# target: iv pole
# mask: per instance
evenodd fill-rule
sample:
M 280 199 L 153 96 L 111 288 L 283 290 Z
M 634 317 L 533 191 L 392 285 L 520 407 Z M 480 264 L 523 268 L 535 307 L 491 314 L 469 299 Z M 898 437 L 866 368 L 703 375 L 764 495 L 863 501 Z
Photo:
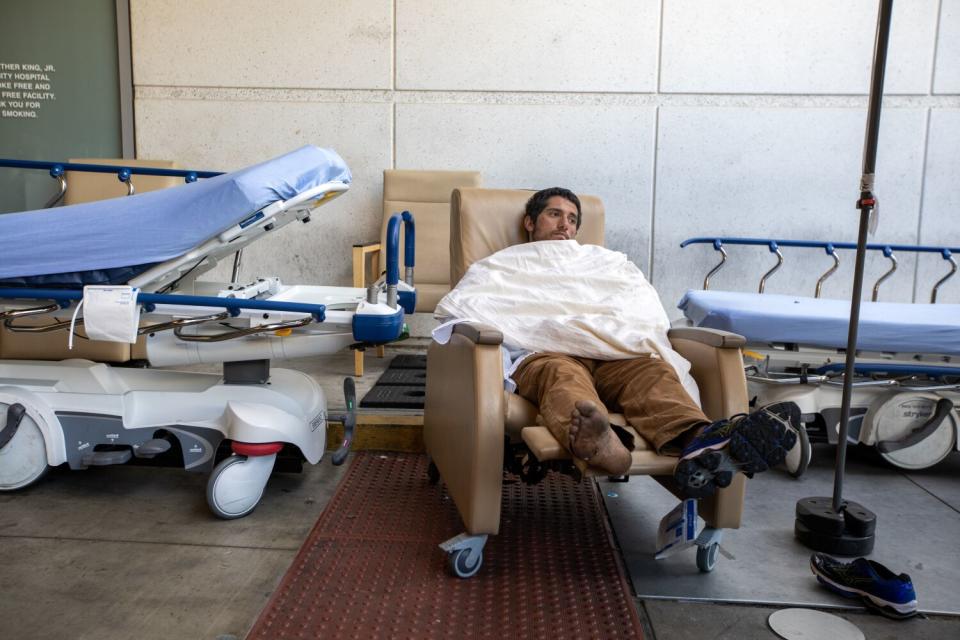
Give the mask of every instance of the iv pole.
M 867 555 L 874 547 L 876 516 L 860 504 L 843 500 L 842 494 L 851 407 L 852 384 L 855 370 L 856 348 L 867 238 L 872 216 L 876 216 L 877 200 L 873 190 L 884 77 L 891 20 L 893 0 L 880 0 L 871 80 L 859 197 L 855 205 L 860 212 L 859 228 L 842 392 L 842 398 L 833 495 L 831 499 L 820 497 L 804 498 L 797 502 L 795 532 L 797 539 L 810 548 L 839 555 Z

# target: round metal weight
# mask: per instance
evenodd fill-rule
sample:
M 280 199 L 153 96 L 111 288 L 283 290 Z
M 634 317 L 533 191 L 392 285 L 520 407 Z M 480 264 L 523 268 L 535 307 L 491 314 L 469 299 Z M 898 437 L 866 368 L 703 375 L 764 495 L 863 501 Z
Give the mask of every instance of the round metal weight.
M 794 608 L 777 610 L 768 617 L 768 625 L 777 635 L 786 640 L 820 640 L 828 638 L 832 640 L 866 640 L 861 630 L 848 621 L 836 615 L 812 609 Z

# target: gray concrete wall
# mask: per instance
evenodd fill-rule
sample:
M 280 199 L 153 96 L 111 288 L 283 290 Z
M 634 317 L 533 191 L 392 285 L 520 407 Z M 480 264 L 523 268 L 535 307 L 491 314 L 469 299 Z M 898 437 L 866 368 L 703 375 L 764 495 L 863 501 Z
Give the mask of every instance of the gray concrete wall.
M 679 249 L 680 240 L 697 235 L 740 235 L 855 242 L 858 213 L 856 209 L 877 4 L 876 0 L 810 0 L 524 0 L 323 0 L 131 0 L 138 156 L 175 159 L 185 166 L 230 170 L 308 143 L 335 148 L 354 170 L 351 193 L 326 207 L 306 229 L 260 242 L 249 250 L 244 275 L 279 275 L 288 281 L 350 283 L 349 245 L 378 237 L 383 168 L 481 170 L 487 186 L 537 188 L 558 184 L 603 197 L 608 211 L 607 246 L 627 253 L 652 279 L 670 311 L 685 289 L 698 286 L 717 257 L 707 246 Z M 875 191 L 882 201 L 877 242 L 960 244 L 960 197 L 955 186 L 960 155 L 960 0 L 900 0 L 895 4 Z M 927 300 L 930 286 L 948 267 L 939 256 L 900 256 L 900 270 L 881 290 L 881 300 Z M 811 294 L 818 274 L 832 263 L 822 252 L 787 250 L 785 267 L 768 283 L 768 291 Z M 713 279 L 717 288 L 752 290 L 774 259 L 764 249 L 731 249 L 729 266 Z M 824 290 L 826 296 L 847 296 L 851 288 L 852 251 Z M 960 277 L 942 288 L 940 301 L 960 302 Z M 887 269 L 879 256 L 868 261 L 868 284 Z

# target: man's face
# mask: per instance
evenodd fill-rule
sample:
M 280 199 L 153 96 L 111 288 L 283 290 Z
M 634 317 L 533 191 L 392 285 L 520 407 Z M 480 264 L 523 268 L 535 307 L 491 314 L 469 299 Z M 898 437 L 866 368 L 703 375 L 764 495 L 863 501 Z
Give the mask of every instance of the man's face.
M 534 222 L 529 216 L 525 216 L 523 223 L 525 228 L 530 235 L 531 241 L 554 240 L 567 240 L 574 239 L 577 234 L 577 208 L 573 203 L 561 196 L 552 196 L 547 202 L 546 206 Z

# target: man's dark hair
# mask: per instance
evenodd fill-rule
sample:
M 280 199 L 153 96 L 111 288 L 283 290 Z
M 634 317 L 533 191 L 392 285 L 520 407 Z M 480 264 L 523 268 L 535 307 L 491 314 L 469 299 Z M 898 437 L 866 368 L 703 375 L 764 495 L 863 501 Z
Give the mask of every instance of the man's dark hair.
M 534 225 L 538 217 L 545 208 L 549 199 L 555 196 L 559 196 L 569 201 L 574 204 L 577 210 L 577 229 L 579 230 L 581 223 L 581 204 L 579 199 L 576 194 L 569 190 L 561 187 L 552 187 L 536 192 L 527 202 L 525 208 L 525 215 L 530 217 Z

